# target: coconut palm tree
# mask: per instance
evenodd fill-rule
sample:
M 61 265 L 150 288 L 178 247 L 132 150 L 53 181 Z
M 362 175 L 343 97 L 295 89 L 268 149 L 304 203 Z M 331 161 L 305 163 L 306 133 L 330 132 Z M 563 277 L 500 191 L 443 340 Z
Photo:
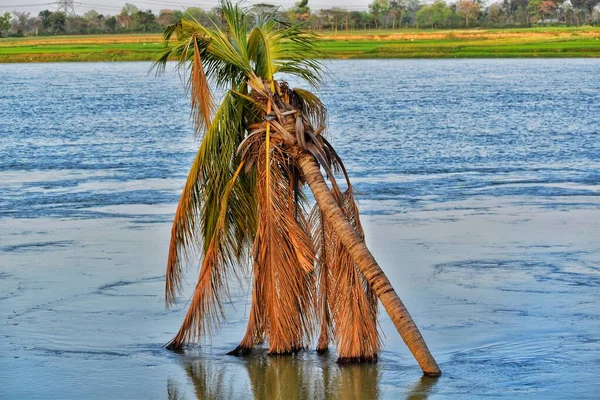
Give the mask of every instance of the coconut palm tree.
M 202 256 L 199 277 L 182 328 L 167 346 L 175 351 L 211 332 L 225 319 L 223 301 L 228 295 L 228 282 L 234 277 L 242 278 L 249 267 L 252 275 L 252 298 L 246 334 L 238 347 L 229 354 L 243 355 L 259 344 L 268 342 L 269 354 L 288 354 L 307 348 L 314 333 L 319 330 L 318 351 L 326 351 L 330 343 L 335 342 L 340 362 L 376 361 L 381 342 L 377 330 L 377 300 L 381 301 L 401 336 L 426 374 L 437 376 L 440 371 L 410 315 L 366 245 L 350 180 L 341 159 L 325 136 L 326 109 L 317 96 L 308 90 L 291 87 L 277 77 L 284 75 L 298 77 L 312 87 L 318 87 L 322 80 L 317 37 L 298 26 L 284 25 L 271 18 L 260 18 L 251 30 L 244 9 L 225 0 L 221 4 L 222 26 L 205 26 L 194 20 L 185 18 L 165 31 L 165 48 L 155 65 L 162 72 L 171 58 L 186 75 L 196 130 L 202 141 L 190 171 L 174 217 L 166 276 L 166 303 L 172 305 L 180 293 L 183 268 L 187 255 L 198 249 Z M 223 94 L 217 106 L 209 83 Z M 335 172 L 341 173 L 345 182 L 339 185 Z

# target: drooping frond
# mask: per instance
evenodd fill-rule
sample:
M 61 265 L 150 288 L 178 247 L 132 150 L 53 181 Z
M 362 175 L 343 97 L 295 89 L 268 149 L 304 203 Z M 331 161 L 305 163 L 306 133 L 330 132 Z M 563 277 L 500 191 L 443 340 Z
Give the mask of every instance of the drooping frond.
M 326 255 L 326 261 L 331 273 L 330 292 L 329 296 L 332 313 L 333 330 L 340 363 L 368 361 L 372 362 L 376 361 L 381 343 L 377 328 L 377 298 L 353 260 L 348 251 L 342 244 L 333 227 L 325 223 L 325 228 L 329 250 Z M 343 196 L 343 210 L 349 221 L 363 237 L 363 233 L 358 219 L 357 208 L 351 193 L 346 191 Z
M 319 317 L 320 333 L 317 348 L 318 353 L 326 351 L 330 341 L 335 342 L 340 363 L 350 363 L 366 361 L 373 362 L 377 360 L 377 356 L 381 343 L 377 329 L 377 299 L 347 250 L 341 242 L 334 228 L 323 219 L 319 208 L 315 205 L 310 219 L 313 242 L 317 248 L 318 300 L 317 312 Z M 358 214 L 358 209 L 352 195 L 352 188 L 350 187 L 340 195 L 338 200 L 347 219 L 361 237 L 363 233 Z
M 322 220 L 317 208 L 309 218 L 304 212 L 295 217 L 301 227 L 308 232 L 318 259 L 316 263 L 318 270 L 314 279 L 318 281 L 318 294 L 313 301 L 321 328 L 318 349 L 323 352 L 331 339 L 336 342 L 342 362 L 353 361 L 376 360 L 379 347 L 379 338 L 376 325 L 377 301 L 349 253 L 344 247 L 333 229 Z M 289 187 L 296 187 L 302 180 L 300 174 L 295 172 L 294 153 L 299 148 L 312 153 L 330 177 L 334 197 L 351 225 L 362 237 L 362 230 L 358 216 L 358 210 L 352 194 L 352 186 L 348 179 L 346 191 L 342 192 L 333 175 L 332 166 L 343 171 L 347 175 L 341 160 L 329 142 L 322 137 L 322 129 L 314 130 L 309 120 L 324 120 L 324 108 L 309 91 L 298 95 L 289 89 L 285 82 L 277 82 L 275 86 L 277 95 L 270 95 L 264 88 L 266 83 L 251 86 L 256 89 L 252 94 L 254 102 L 261 104 L 267 103 L 273 110 L 273 115 L 261 123 L 249 125 L 250 132 L 238 150 L 239 156 L 251 164 L 266 181 L 264 149 L 268 127 L 272 127 L 270 137 L 273 149 L 270 153 L 273 157 L 280 153 L 285 155 L 281 161 L 272 161 L 269 168 L 271 179 L 278 181 L 276 173 L 271 164 L 286 165 L 285 174 Z M 261 311 L 266 337 L 273 342 L 268 330 L 273 327 L 268 316 L 270 308 L 264 306 L 255 308 Z M 261 280 L 257 286 L 263 290 L 263 297 L 268 297 L 273 288 Z M 257 262 L 259 272 L 256 279 L 265 279 L 265 262 Z M 305 102 L 311 106 L 306 108 L 307 116 L 302 111 L 299 106 Z M 260 240 L 262 214 L 261 213 L 256 241 Z M 260 194 L 259 198 L 276 196 Z M 290 181 L 297 175 L 298 182 Z M 284 192 L 283 187 L 279 187 L 278 192 Z M 290 188 L 288 203 L 292 198 Z M 261 337 L 256 333 L 251 337 Z
M 328 249 L 326 225 L 319 207 L 314 207 L 311 213 L 310 218 L 311 234 L 316 251 L 317 263 L 317 289 L 318 293 L 317 302 L 317 313 L 320 330 L 316 349 L 318 353 L 322 353 L 326 352 L 333 336 L 333 323 L 331 319 L 330 302 L 330 297 L 332 293 L 330 286 L 332 278 L 330 272 L 327 262 L 327 255 Z
M 192 251 L 197 243 L 196 237 L 199 226 L 198 217 L 202 202 L 201 198 L 202 182 L 200 171 L 203 160 L 199 151 L 196 156 L 191 168 L 184 188 L 177 207 L 171 231 L 171 237 L 166 274 L 166 305 L 169 306 L 175 303 L 177 295 L 180 291 L 181 287 L 182 271 L 182 259 L 187 249 Z
M 191 103 L 192 112 L 197 132 L 201 132 L 209 128 L 212 115 L 213 102 L 212 95 L 206 76 L 197 40 L 193 40 L 194 47 L 194 51 L 191 74 L 190 73 Z
M 205 240 L 203 249 L 206 253 L 208 246 L 207 238 L 212 238 L 221 207 L 223 193 L 233 173 L 235 152 L 244 135 L 243 118 L 243 105 L 231 92 L 227 92 L 202 142 L 200 150 L 204 161 L 202 170 L 203 180 L 203 203 L 201 216 L 202 226 L 202 236 Z
M 166 296 L 167 304 L 171 304 L 175 301 L 181 278 L 182 262 L 187 250 L 192 252 L 200 248 L 206 254 L 215 231 L 221 208 L 223 194 L 233 175 L 235 152 L 243 136 L 243 131 L 241 114 L 242 110 L 240 102 L 232 93 L 227 93 L 224 98 L 211 124 L 204 137 L 191 169 L 177 209 L 173 225 L 166 277 Z M 255 225 L 255 213 L 252 208 L 252 201 L 247 198 L 248 190 L 237 190 L 228 203 L 232 211 L 238 210 L 237 227 L 238 246 L 248 245 Z M 239 181 L 244 184 L 248 178 L 244 178 Z
M 295 88 L 292 90 L 293 94 L 291 101 L 291 105 L 297 108 L 301 111 L 302 115 L 319 134 L 322 134 L 327 124 L 327 113 L 326 108 L 319 98 L 313 93 L 307 90 L 299 88 Z
M 222 301 L 223 295 L 228 296 L 227 285 L 228 272 L 236 271 L 237 255 L 236 219 L 250 211 L 247 203 L 230 202 L 234 187 L 239 186 L 238 179 L 243 166 L 243 161 L 237 169 L 224 191 L 217 221 L 214 228 L 214 232 L 204 256 L 200 270 L 200 275 L 185 319 L 176 337 L 169 344 L 169 348 L 180 349 L 187 343 L 195 339 L 212 333 L 213 324 L 218 326 L 225 317 Z M 241 207 L 236 211 L 232 207 Z
M 262 296 L 264 316 L 265 337 L 269 339 L 269 352 L 273 354 L 283 354 L 300 350 L 308 345 L 314 328 L 314 306 L 313 297 L 315 280 L 314 271 L 314 249 L 309 233 L 296 216 L 296 203 L 289 200 L 293 198 L 293 190 L 289 180 L 290 174 L 289 167 L 290 159 L 274 145 L 271 152 L 272 160 L 268 167 L 269 171 L 259 167 L 258 172 L 259 223 L 254 245 L 254 261 L 259 269 L 258 283 L 262 288 Z M 264 165 L 266 154 L 266 139 L 260 146 L 264 149 L 259 154 L 258 166 Z M 267 173 L 272 177 L 267 181 Z
M 320 302 L 319 306 L 321 329 L 317 350 L 321 352 L 327 350 L 327 346 L 330 340 L 335 341 L 340 363 L 350 363 L 366 361 L 371 362 L 376 361 L 380 345 L 380 340 L 377 329 L 377 299 L 337 235 L 334 228 L 325 222 L 321 221 L 321 250 L 319 254 L 319 294 Z M 345 196 L 346 212 L 351 217 L 349 199 Z

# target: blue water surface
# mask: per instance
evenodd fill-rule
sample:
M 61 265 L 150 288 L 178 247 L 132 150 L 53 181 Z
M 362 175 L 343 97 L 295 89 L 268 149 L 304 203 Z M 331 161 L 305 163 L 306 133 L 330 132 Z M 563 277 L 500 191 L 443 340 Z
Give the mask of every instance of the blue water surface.
M 248 288 L 234 291 L 229 322 L 207 345 L 183 357 L 161 348 L 179 328 L 197 273 L 193 263 L 179 308 L 164 310 L 163 282 L 170 227 L 178 197 L 198 146 L 189 118 L 189 104 L 179 75 L 172 71 L 159 78 L 150 73 L 150 63 L 0 64 L 0 399 L 57 398 L 363 398 L 595 398 L 600 390 L 596 373 L 600 365 L 600 162 L 600 60 L 567 59 L 553 60 L 514 60 L 344 60 L 328 62 L 327 84 L 317 92 L 329 109 L 328 134 L 346 164 L 358 194 L 369 245 L 416 320 L 445 374 L 437 381 L 424 380 L 383 310 L 381 316 L 384 347 L 378 366 L 339 368 L 333 354 L 321 358 L 311 350 L 292 358 L 274 359 L 261 354 L 245 360 L 224 356 L 242 338 L 247 318 Z

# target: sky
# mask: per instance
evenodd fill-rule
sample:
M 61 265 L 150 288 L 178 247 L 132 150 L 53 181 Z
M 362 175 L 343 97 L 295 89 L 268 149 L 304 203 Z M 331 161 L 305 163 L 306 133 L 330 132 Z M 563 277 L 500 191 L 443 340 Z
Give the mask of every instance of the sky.
M 115 14 L 119 13 L 123 5 L 127 2 L 135 5 L 142 10 L 151 9 L 156 15 L 162 9 L 181 9 L 187 7 L 194 6 L 209 9 L 217 5 L 217 0 L 73 0 L 77 14 L 82 14 L 92 9 L 102 14 Z M 56 0 L 0 0 L 0 12 L 17 10 L 30 12 L 32 15 L 36 15 L 40 11 L 46 9 L 53 11 L 57 8 Z M 351 10 L 366 10 L 371 0 L 309 0 L 308 5 L 313 9 L 329 8 L 338 6 Z M 281 5 L 284 9 L 292 7 L 297 0 L 246 0 L 244 3 L 249 5 L 259 3 L 268 3 Z

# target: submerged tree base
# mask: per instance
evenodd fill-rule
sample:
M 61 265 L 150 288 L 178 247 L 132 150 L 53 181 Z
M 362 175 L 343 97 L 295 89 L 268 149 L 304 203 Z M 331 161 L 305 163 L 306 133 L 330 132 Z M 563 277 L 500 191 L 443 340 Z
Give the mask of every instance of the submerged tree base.
M 179 354 L 183 354 L 184 352 L 184 347 L 176 344 L 172 341 L 163 346 L 168 350 Z
M 238 357 L 247 355 L 251 353 L 252 349 L 251 347 L 243 346 L 244 345 L 239 345 L 233 350 L 225 354 Z

